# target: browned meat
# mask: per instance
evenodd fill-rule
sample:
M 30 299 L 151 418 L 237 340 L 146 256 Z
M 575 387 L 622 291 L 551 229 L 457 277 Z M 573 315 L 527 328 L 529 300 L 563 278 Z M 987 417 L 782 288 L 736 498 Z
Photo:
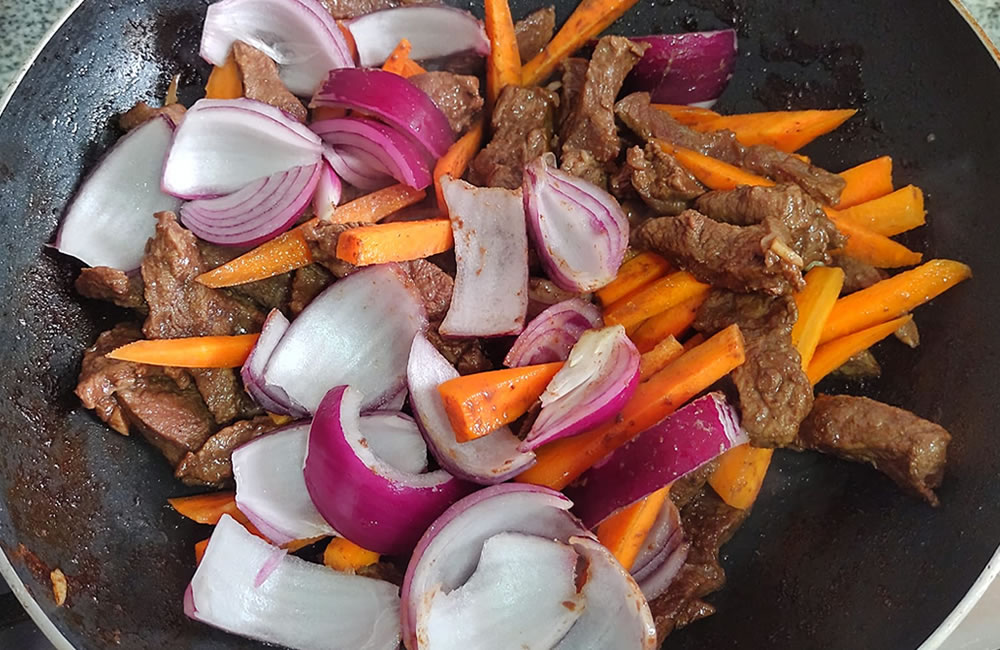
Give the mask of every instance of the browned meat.
M 561 170 L 585 180 L 599 187 L 604 188 L 608 186 L 608 179 L 607 166 L 597 161 L 589 151 L 581 149 L 573 149 L 562 155 Z
M 669 495 L 674 504 L 678 509 L 682 509 L 695 498 L 700 495 L 709 478 L 719 465 L 718 460 L 713 460 L 676 480 L 672 485 L 669 491 Z
M 787 294 L 802 289 L 804 285 L 800 266 L 787 260 L 776 252 L 775 242 L 788 241 L 787 229 L 775 221 L 744 227 L 717 222 L 693 210 L 687 210 L 678 216 L 656 218 L 645 222 L 634 234 L 634 241 L 641 246 L 653 249 L 680 267 L 689 271 L 701 281 L 738 292 L 763 292 L 775 295 Z
M 289 307 L 292 315 L 296 316 L 303 311 L 310 302 L 333 282 L 333 277 L 325 268 L 318 264 L 311 264 L 294 272 L 292 283 Z
M 335 224 L 321 219 L 314 221 L 308 222 L 303 229 L 303 234 L 310 248 L 314 260 L 330 271 L 337 278 L 344 277 L 354 271 L 356 267 L 339 259 L 336 255 L 337 243 L 340 234 L 352 228 L 367 224 L 356 223 L 342 224 Z
M 433 263 L 423 259 L 418 259 L 400 265 L 413 281 L 424 305 L 429 321 L 433 323 L 439 323 L 446 315 L 449 307 L 454 287 L 454 281 L 452 277 Z
M 831 205 L 836 205 L 847 182 L 842 177 L 812 165 L 793 155 L 781 151 L 768 145 L 756 145 L 745 149 L 740 166 L 756 174 L 770 178 L 780 183 L 795 183 L 815 199 Z
M 273 277 L 220 290 L 225 294 L 241 301 L 249 301 L 266 313 L 274 309 L 284 310 L 290 298 L 292 273 L 284 273 Z M 226 263 L 244 253 L 245 249 L 218 246 L 198 239 L 197 245 L 206 269 L 211 269 Z
M 130 131 L 149 120 L 159 115 L 164 115 L 175 124 L 179 124 L 186 111 L 184 106 L 178 103 L 173 104 L 163 107 L 155 107 L 149 106 L 145 101 L 140 101 L 133 108 L 119 116 L 119 126 L 126 131 Z
M 227 368 L 192 369 L 191 373 L 198 389 L 217 422 L 221 424 L 262 414 L 264 412 L 252 399 L 244 389 L 237 369 Z
M 529 277 L 529 300 L 527 316 L 529 320 L 533 318 L 550 306 L 569 299 L 582 296 L 578 294 L 560 288 L 546 278 L 534 277 Z M 589 300 L 589 296 L 584 294 L 583 298 Z
M 850 357 L 847 361 L 834 371 L 834 374 L 847 379 L 860 379 L 878 377 L 882 374 L 880 365 L 870 350 L 866 349 Z
M 654 143 L 648 143 L 644 149 L 637 146 L 628 150 L 625 164 L 621 172 L 628 175 L 631 185 L 644 202 L 660 215 L 677 215 L 687 208 L 689 201 L 703 194 L 706 190 L 691 174 L 678 163 L 676 159 Z
M 134 273 L 130 275 L 126 272 L 108 267 L 83 268 L 75 283 L 75 290 L 84 297 L 107 301 L 124 308 L 135 309 L 145 313 L 146 305 L 143 293 L 143 285 L 141 275 Z
M 910 320 L 894 332 L 894 336 L 900 341 L 911 348 L 915 348 L 919 347 L 920 341 L 920 336 L 918 328 L 915 321 Z
M 583 90 L 589 64 L 588 58 L 570 57 L 561 64 L 561 75 L 560 100 L 558 114 L 558 124 L 560 133 L 571 114 L 572 107 L 576 106 Z
M 842 254 L 833 255 L 833 265 L 841 268 L 845 274 L 844 283 L 840 295 L 845 295 L 868 287 L 888 277 L 885 272 L 866 263 Z
M 333 17 L 339 20 L 353 18 L 376 11 L 404 6 L 426 4 L 435 4 L 437 0 L 320 0 L 321 3 Z
M 85 351 L 77 387 L 75 391 L 85 407 L 95 411 L 96 415 L 113 429 L 124 435 L 129 435 L 129 425 L 115 397 L 115 393 L 121 388 L 127 388 L 142 380 L 148 374 L 158 372 L 154 367 L 107 359 L 104 355 L 116 348 L 142 338 L 141 333 L 137 327 L 130 324 L 119 324 L 113 329 L 102 333 L 94 345 Z
M 461 375 L 490 370 L 494 367 L 486 356 L 478 339 L 448 339 L 441 337 L 435 324 L 426 331 L 427 338 L 449 362 L 453 364 Z
M 408 80 L 422 90 L 446 116 L 453 132 L 457 137 L 465 132 L 479 115 L 484 103 L 479 91 L 479 78 L 468 75 L 460 75 L 445 71 L 433 71 L 411 76 Z
M 304 123 L 308 115 L 307 109 L 288 89 L 280 79 L 277 66 L 271 58 L 259 50 L 241 41 L 235 41 L 232 47 L 232 54 L 242 75 L 244 92 L 245 97 L 275 106 L 299 121 Z
M 220 430 L 209 438 L 197 451 L 187 453 L 177 465 L 175 471 L 175 477 L 188 485 L 222 487 L 233 476 L 231 458 L 232 452 L 241 445 L 278 427 L 269 416 L 261 416 L 250 420 L 242 420 Z
M 515 23 L 515 32 L 521 61 L 526 62 L 541 52 L 544 47 L 552 38 L 555 28 L 555 10 L 553 5 L 536 10 Z
M 843 395 L 832 396 L 820 395 L 807 419 L 802 424 L 796 446 L 832 454 L 848 460 L 870 463 L 904 489 L 936 506 L 939 502 L 933 490 L 941 484 L 946 463 L 947 449 L 951 436 L 942 426 L 923 419 L 908 411 L 887 405 L 867 398 Z
M 471 164 L 469 174 L 470 182 L 478 186 L 501 187 L 515 190 L 521 186 L 524 166 L 552 149 L 555 108 L 558 103 L 557 99 L 550 91 L 540 88 L 527 88 L 516 86 L 507 86 L 501 92 L 493 111 L 492 122 L 493 136 L 486 148 L 479 152 Z

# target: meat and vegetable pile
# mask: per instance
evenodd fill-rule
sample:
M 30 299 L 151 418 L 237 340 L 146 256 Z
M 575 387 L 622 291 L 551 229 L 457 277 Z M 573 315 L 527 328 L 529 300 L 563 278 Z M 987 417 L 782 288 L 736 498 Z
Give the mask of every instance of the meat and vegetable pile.
M 653 648 L 672 631 L 715 612 L 702 598 L 724 585 L 718 551 L 748 515 L 775 449 L 813 450 L 872 465 L 915 496 L 936 506 L 950 436 L 943 428 L 904 410 L 858 396 L 813 394 L 815 385 L 832 372 L 852 379 L 880 374 L 872 346 L 890 335 L 915 348 L 920 339 L 910 311 L 970 276 L 968 266 L 948 260 L 927 261 L 890 237 L 924 224 L 923 194 L 912 185 L 893 191 L 891 158 L 881 157 L 839 174 L 826 171 L 795 151 L 854 116 L 850 109 L 723 115 L 706 108 L 722 93 L 737 57 L 734 31 L 595 39 L 636 0 L 584 0 L 558 33 L 551 7 L 514 21 L 505 0 L 485 0 L 485 22 L 452 7 L 379 0 L 222 0 L 207 10 L 200 53 L 213 67 L 203 98 L 185 109 L 172 91 L 161 109 L 141 103 L 121 117 L 125 134 L 82 185 L 61 226 L 56 247 L 86 263 L 75 285 L 82 296 L 113 302 L 131 315 L 85 351 L 77 393 L 85 406 L 120 434 L 138 433 L 160 450 L 184 484 L 219 490 L 171 500 L 177 512 L 215 529 L 196 549 L 199 564 L 182 602 L 188 617 L 223 630 L 295 648 L 628 648 Z

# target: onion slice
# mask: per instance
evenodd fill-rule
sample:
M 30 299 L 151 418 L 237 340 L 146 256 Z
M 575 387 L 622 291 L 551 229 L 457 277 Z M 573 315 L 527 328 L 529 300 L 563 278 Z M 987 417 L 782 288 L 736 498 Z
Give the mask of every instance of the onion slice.
M 307 455 L 304 466 L 305 482 L 312 500 L 323 517 L 345 537 L 360 546 L 382 554 L 405 554 L 415 546 L 424 530 L 452 504 L 470 491 L 471 487 L 442 470 L 421 474 L 408 473 L 390 465 L 374 453 L 362 435 L 359 415 L 362 397 L 357 391 L 347 386 L 339 386 L 329 391 L 318 408 L 310 429 Z
M 172 121 L 162 115 L 148 121 L 121 137 L 105 155 L 80 186 L 67 210 L 53 245 L 61 252 L 74 257 L 91 266 L 106 266 L 128 271 L 139 268 L 147 242 L 155 233 L 154 212 L 175 211 L 180 207 L 180 201 L 162 192 L 158 186 L 174 129 Z
M 470 442 L 458 443 L 443 404 L 438 388 L 444 382 L 459 376 L 458 372 L 424 336 L 418 334 L 413 341 L 408 362 L 407 375 L 411 406 L 422 434 L 438 463 L 452 474 L 462 479 L 488 485 L 502 482 L 525 470 L 535 462 L 535 455 L 518 451 L 519 440 L 506 426 Z
M 199 55 L 211 64 L 220 66 L 225 64 L 232 45 L 237 40 L 245 42 L 263 52 L 278 64 L 280 78 L 292 93 L 302 96 L 311 96 L 332 68 L 353 67 L 354 63 L 348 43 L 332 17 L 320 2 L 313 0 L 223 0 L 209 6 L 206 14 Z
M 531 321 L 515 341 L 504 360 L 504 364 L 509 367 L 518 367 L 566 360 L 573 346 L 586 330 L 602 327 L 603 322 L 599 308 L 591 303 L 578 298 L 574 298 L 553 305 L 543 311 Z
M 329 146 L 324 148 L 324 157 L 332 167 L 349 185 L 364 191 L 373 191 L 387 186 L 393 183 L 393 179 L 379 161 L 367 152 L 348 145 L 343 145 L 335 149 Z
M 361 416 L 359 423 L 361 434 L 374 454 L 396 469 L 412 474 L 419 474 L 427 471 L 427 447 L 414 419 L 403 413 L 396 411 L 380 411 Z
M 652 600 L 665 593 L 685 563 L 691 545 L 685 541 L 678 510 L 671 499 L 666 498 L 662 508 L 634 562 L 631 574 L 648 600 Z
M 628 444 L 615 451 L 599 466 L 588 471 L 575 486 L 566 490 L 576 504 L 575 511 L 588 526 L 594 527 L 610 515 L 696 469 L 733 447 L 747 442 L 747 436 L 740 427 L 737 413 L 721 393 L 711 393 L 688 404 L 660 423 L 648 429 Z
M 468 52 L 474 52 L 485 57 L 490 51 L 490 43 L 482 23 L 469 12 L 450 7 L 429 5 L 393 8 L 372 12 L 351 20 L 346 23 L 357 45 L 360 64 L 367 67 L 382 65 L 402 38 L 407 38 L 413 45 L 409 56 L 415 60 L 430 59 Z
M 343 186 L 341 180 L 328 160 L 324 160 L 321 167 L 318 183 L 313 198 L 312 205 L 315 216 L 322 220 L 329 221 L 335 209 L 341 202 L 343 195 Z M 326 150 L 324 150 L 324 158 L 326 158 Z
M 349 383 L 364 395 L 362 409 L 372 410 L 395 397 L 404 386 L 408 356 L 413 337 L 427 326 L 424 309 L 409 280 L 396 265 L 374 265 L 356 272 L 338 281 L 318 295 L 293 322 L 269 358 L 262 376 L 263 386 L 280 388 L 291 402 L 313 413 L 329 389 Z
M 524 212 L 518 192 L 500 188 L 477 188 L 464 181 L 443 177 L 441 185 L 452 226 L 457 267 L 454 290 L 449 310 L 439 329 L 443 335 L 461 337 L 506 335 L 520 333 L 523 328 L 527 309 L 528 265 L 527 238 L 525 230 Z
M 523 190 L 525 210 L 531 235 L 540 259 L 552 281 L 565 290 L 579 292 L 593 291 L 609 283 L 615 276 L 623 260 L 628 243 L 628 220 L 621 207 L 613 196 L 595 185 L 558 169 L 553 154 L 548 153 L 525 167 Z
M 396 650 L 400 637 L 398 618 L 399 600 L 395 585 L 384 581 L 341 573 L 287 554 L 250 533 L 228 515 L 223 515 L 214 530 L 204 555 L 185 594 L 185 612 L 190 618 L 223 630 L 261 641 L 304 650 Z
M 431 164 L 425 151 L 412 140 L 390 127 L 370 119 L 350 117 L 325 120 L 313 123 L 311 129 L 336 150 L 345 145 L 365 152 L 373 158 L 396 180 L 416 189 L 423 189 L 431 183 Z
M 280 310 L 273 309 L 268 315 L 263 324 L 260 336 L 241 369 L 241 377 L 247 392 L 260 406 L 272 413 L 290 415 L 296 418 L 307 417 L 308 411 L 292 401 L 284 391 L 277 386 L 269 385 L 264 381 L 263 374 L 268 360 L 291 324 Z
M 184 225 L 200 238 L 212 243 L 227 246 L 253 246 L 268 240 L 290 228 L 304 212 L 312 200 L 323 171 L 323 162 L 297 167 L 258 180 L 231 194 L 219 198 L 197 200 L 186 203 L 180 210 L 181 219 Z
M 736 31 L 732 29 L 727 30 L 632 37 L 632 40 L 650 45 L 640 60 L 633 68 L 625 83 L 629 91 L 649 91 L 653 102 L 679 104 L 697 104 L 707 108 L 712 106 L 725 89 L 731 77 L 737 56 L 738 41 Z
M 538 416 L 520 448 L 524 450 L 532 450 L 548 442 L 580 433 L 616 416 L 638 387 L 639 379 L 639 353 L 627 336 L 622 325 L 614 325 L 597 330 L 589 330 L 583 333 L 571 350 L 567 361 L 552 379 L 540 397 L 542 406 Z

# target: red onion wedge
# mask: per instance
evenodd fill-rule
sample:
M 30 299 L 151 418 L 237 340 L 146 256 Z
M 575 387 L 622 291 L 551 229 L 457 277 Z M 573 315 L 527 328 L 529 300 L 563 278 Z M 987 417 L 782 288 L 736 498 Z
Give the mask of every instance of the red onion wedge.
M 330 14 L 318 0 L 223 0 L 209 6 L 206 14 L 201 43 L 200 54 L 209 63 L 220 66 L 224 65 L 234 41 L 242 41 L 262 51 L 278 64 L 280 77 L 290 91 L 301 96 L 309 96 L 315 91 L 331 69 L 355 66 L 351 50 L 343 34 Z
M 444 382 L 459 376 L 458 372 L 423 335 L 417 335 L 413 341 L 408 362 L 407 375 L 411 406 L 422 434 L 439 464 L 453 475 L 471 482 L 488 485 L 502 482 L 525 470 L 535 462 L 535 453 L 518 451 L 519 440 L 506 426 L 471 442 L 458 443 L 444 407 L 438 388 Z
M 649 47 L 632 71 L 625 85 L 632 91 L 649 91 L 653 102 L 679 104 L 696 104 L 709 109 L 725 89 L 731 77 L 737 54 L 737 35 L 734 29 L 717 31 L 674 34 L 665 34 L 631 38 L 635 41 L 649 43 Z
M 447 118 L 425 93 L 401 76 L 377 69 L 343 68 L 331 71 L 327 80 L 313 98 L 311 106 L 332 106 L 356 110 L 379 119 L 415 140 L 427 149 L 435 159 L 444 155 L 455 139 Z
M 471 51 L 486 57 L 490 51 L 490 43 L 482 23 L 469 12 L 440 5 L 426 5 L 394 8 L 373 12 L 351 20 L 346 23 L 357 45 L 360 64 L 364 66 L 381 66 L 402 38 L 407 38 L 412 44 L 411 59 L 418 60 L 437 58 Z
M 365 152 L 377 161 L 396 180 L 415 189 L 423 189 L 431 183 L 431 162 L 423 148 L 407 137 L 390 127 L 370 119 L 349 117 L 326 120 L 313 123 L 311 127 L 324 141 L 333 146 L 335 151 L 342 146 L 348 146 Z
M 653 600 L 666 592 L 686 561 L 690 545 L 685 541 L 678 510 L 671 499 L 667 497 L 656 520 L 636 558 L 631 573 L 648 601 Z
M 517 367 L 566 360 L 573 346 L 586 330 L 598 328 L 603 324 L 600 309 L 591 303 L 578 298 L 574 298 L 554 305 L 546 309 L 533 319 L 515 341 L 504 360 L 504 366 Z
M 393 179 L 377 159 L 366 151 L 347 145 L 335 149 L 329 146 L 324 147 L 324 157 L 338 175 L 350 185 L 364 191 L 373 191 L 393 184 Z
M 364 395 L 362 409 L 373 410 L 396 396 L 405 384 L 407 361 L 413 337 L 426 328 L 427 322 L 423 307 L 410 281 L 397 266 L 389 264 L 366 267 L 338 281 L 315 298 L 293 322 L 268 359 L 260 381 L 265 386 L 282 390 L 291 402 L 313 413 L 330 388 L 349 383 Z
M 454 235 L 457 267 L 454 290 L 449 310 L 440 327 L 440 332 L 446 336 L 465 337 L 516 334 L 523 330 L 527 308 L 528 256 L 523 206 L 518 192 L 500 188 L 477 188 L 463 181 L 444 177 L 441 184 Z
M 576 504 L 575 511 L 587 525 L 593 527 L 615 512 L 659 489 L 710 461 L 732 447 L 747 442 L 746 434 L 740 427 L 737 413 L 720 393 L 710 393 L 677 410 L 674 414 L 641 434 L 630 443 L 613 452 L 603 463 L 585 473 L 578 484 L 566 490 Z
M 232 455 L 233 471 L 236 483 L 236 503 L 241 512 L 274 544 L 283 545 L 293 540 L 336 535 L 336 531 L 320 515 L 309 496 L 305 483 L 302 468 L 306 454 L 310 424 L 306 422 L 292 425 L 254 439 L 236 449 Z
M 153 214 L 160 211 L 176 211 L 180 206 L 180 200 L 161 192 L 159 183 L 174 129 L 172 122 L 168 118 L 161 116 L 146 122 L 120 138 L 82 183 L 67 211 L 53 245 L 61 252 L 74 257 L 91 266 L 106 266 L 128 271 L 139 268 L 147 240 L 154 235 L 155 221 Z
M 534 449 L 548 442 L 580 433 L 615 417 L 637 388 L 639 381 L 639 353 L 620 324 L 596 330 L 589 330 L 583 333 L 570 352 L 567 361 L 550 382 L 540 397 L 541 410 L 520 448 L 525 451 Z
M 577 292 L 591 291 L 607 284 L 614 278 L 623 260 L 628 243 L 628 221 L 621 207 L 613 196 L 593 184 L 558 169 L 553 154 L 547 153 L 524 169 L 523 199 L 531 236 L 543 265 L 552 281 L 561 288 Z
M 315 216 L 322 220 L 329 221 L 335 209 L 342 200 L 343 192 L 343 186 L 340 178 L 334 170 L 329 161 L 325 160 L 321 165 L 320 175 L 313 198 L 312 205 Z
M 163 169 L 162 188 L 164 192 L 184 199 L 204 199 L 231 194 L 260 179 L 301 166 L 310 166 L 320 162 L 323 144 L 314 133 L 279 109 L 262 102 L 241 98 L 232 100 L 199 100 L 186 113 L 184 119 L 178 127 Z
M 308 417 L 308 411 L 292 401 L 284 391 L 277 386 L 269 385 L 264 381 L 263 375 L 268 359 L 291 324 L 281 311 L 273 309 L 265 319 L 259 339 L 241 369 L 241 375 L 246 391 L 260 406 L 272 413 L 290 415 L 297 418 Z
M 288 554 L 250 533 L 228 515 L 223 515 L 213 533 L 204 555 L 185 594 L 184 611 L 190 618 L 223 630 L 261 641 L 302 650 L 395 650 L 399 645 L 400 629 L 397 614 L 400 605 L 396 586 L 384 581 L 337 572 Z
M 191 201 L 182 206 L 180 213 L 183 224 L 197 236 L 209 242 L 226 246 L 253 246 L 268 240 L 290 228 L 304 212 L 312 200 L 321 177 L 324 163 L 320 162 L 312 165 L 296 167 L 258 180 L 231 194 L 222 197 Z
M 358 391 L 346 386 L 339 386 L 329 391 L 317 410 L 310 429 L 308 449 L 304 467 L 305 481 L 312 500 L 323 517 L 346 538 L 367 549 L 383 554 L 406 554 L 415 546 L 424 530 L 453 503 L 473 489 L 443 470 L 422 474 L 413 474 L 394 467 L 375 454 L 362 433 L 359 415 L 362 397 Z
M 401 471 L 412 474 L 420 474 L 427 471 L 427 446 L 413 418 L 398 411 L 381 411 L 360 416 L 360 431 L 373 453 L 393 467 Z

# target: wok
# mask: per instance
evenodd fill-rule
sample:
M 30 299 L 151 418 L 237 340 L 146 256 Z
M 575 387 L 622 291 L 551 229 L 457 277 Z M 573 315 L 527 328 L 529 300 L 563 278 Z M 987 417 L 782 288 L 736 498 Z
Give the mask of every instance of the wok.
M 926 639 L 962 599 L 1000 543 L 1000 456 L 995 425 L 1000 357 L 994 317 L 1000 313 L 1000 228 L 996 223 L 995 175 L 1000 165 L 1000 68 L 960 12 L 947 0 L 821 0 L 787 3 L 770 0 L 643 0 L 614 29 L 627 34 L 737 26 L 741 53 L 734 79 L 719 104 L 723 111 L 856 106 L 862 111 L 847 127 L 806 151 L 820 164 L 836 171 L 888 152 L 894 157 L 897 187 L 914 182 L 927 192 L 931 222 L 907 241 L 934 256 L 952 256 L 972 264 L 976 278 L 917 313 L 924 343 L 915 353 L 890 340 L 877 353 L 884 362 L 884 379 L 866 386 L 843 387 L 905 407 L 945 425 L 955 436 L 938 510 L 904 495 L 874 470 L 811 453 L 778 452 L 752 516 L 723 551 L 730 584 L 710 599 L 720 613 L 670 636 L 668 647 L 914 648 Z M 0 369 L 0 546 L 11 564 L 0 563 L 44 630 L 78 648 L 250 648 L 254 644 L 186 620 L 181 611 L 182 591 L 193 570 L 192 544 L 208 533 L 165 507 L 166 498 L 186 493 L 158 454 L 141 440 L 112 433 L 81 407 L 72 392 L 83 348 L 127 314 L 74 296 L 71 287 L 79 266 L 46 248 L 73 188 L 119 134 L 114 117 L 140 99 L 159 101 L 172 74 L 181 73 L 184 103 L 195 100 L 209 70 L 197 55 L 204 0 L 85 1 L 56 32 L 14 92 L 0 119 Z M 59 566 L 68 578 L 69 596 L 64 607 L 54 605 L 48 573 Z M 514 15 L 523 15 L 536 2 L 513 0 Z M 576 0 L 556 0 L 561 21 Z

